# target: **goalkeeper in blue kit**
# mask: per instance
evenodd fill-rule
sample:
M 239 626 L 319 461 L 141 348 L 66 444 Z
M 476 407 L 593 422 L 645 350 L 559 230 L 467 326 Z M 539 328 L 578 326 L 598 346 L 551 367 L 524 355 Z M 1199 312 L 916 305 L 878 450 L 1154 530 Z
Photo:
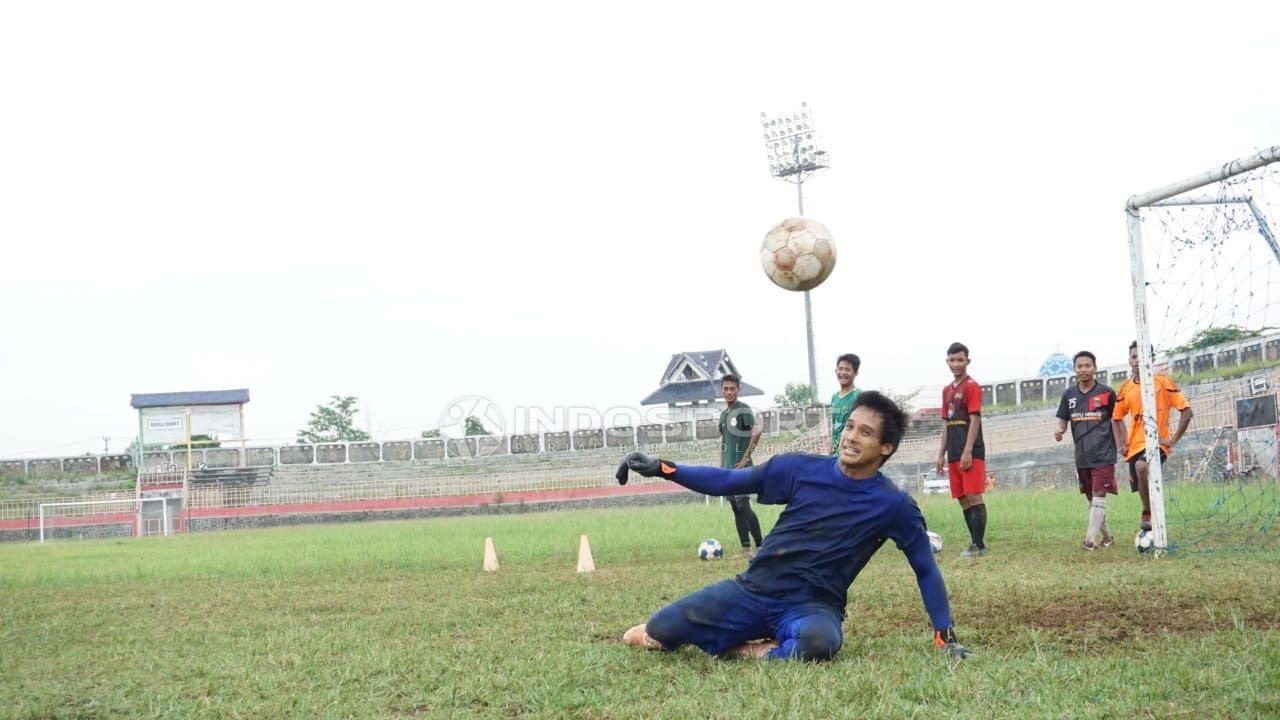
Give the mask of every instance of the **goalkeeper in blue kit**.
M 757 494 L 759 503 L 786 506 L 746 570 L 736 577 L 712 584 L 657 611 L 647 623 L 630 628 L 622 637 L 626 645 L 672 651 L 689 643 L 714 656 L 822 660 L 832 658 L 843 644 L 842 624 L 850 585 L 875 552 L 890 538 L 905 555 L 913 570 L 934 632 L 934 644 L 956 658 L 973 654 L 955 638 L 944 581 L 932 553 L 923 516 L 913 499 L 878 471 L 896 450 L 909 419 L 890 398 L 871 390 L 860 394 L 842 432 L 837 457 L 784 453 L 755 468 L 731 469 L 682 465 L 632 452 L 618 469 L 617 480 L 625 485 L 629 471 L 665 478 L 700 493 L 719 496 Z

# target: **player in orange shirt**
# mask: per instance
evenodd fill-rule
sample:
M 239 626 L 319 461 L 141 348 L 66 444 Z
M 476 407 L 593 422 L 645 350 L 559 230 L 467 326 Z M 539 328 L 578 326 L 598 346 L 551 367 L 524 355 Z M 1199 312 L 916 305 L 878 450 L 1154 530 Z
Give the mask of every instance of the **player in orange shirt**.
M 1131 491 L 1139 491 L 1142 503 L 1142 529 L 1150 530 L 1150 504 L 1148 482 L 1148 464 L 1145 448 L 1146 439 L 1142 413 L 1140 366 L 1137 342 L 1133 341 L 1129 349 L 1129 360 L 1132 376 L 1119 388 L 1113 418 L 1113 426 L 1117 447 L 1125 447 L 1125 459 L 1129 463 Z M 1171 378 L 1164 374 L 1154 374 L 1154 387 L 1156 402 L 1156 418 L 1160 440 L 1160 461 L 1164 463 L 1187 430 L 1194 415 L 1188 401 Z M 1169 430 L 1170 408 L 1179 409 L 1179 424 L 1171 439 Z M 1126 432 L 1125 420 L 1129 415 L 1134 419 Z

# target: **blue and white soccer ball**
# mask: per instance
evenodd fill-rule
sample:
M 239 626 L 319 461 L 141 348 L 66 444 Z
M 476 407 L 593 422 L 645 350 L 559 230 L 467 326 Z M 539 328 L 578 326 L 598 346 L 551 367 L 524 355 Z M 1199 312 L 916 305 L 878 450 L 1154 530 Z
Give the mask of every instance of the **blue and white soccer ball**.
M 1155 547 L 1155 535 L 1153 531 L 1144 529 L 1140 529 L 1135 537 L 1135 548 L 1140 553 L 1145 553 L 1154 551 Z
M 719 541 L 715 539 L 706 539 L 701 542 L 698 547 L 698 556 L 702 561 L 721 559 L 724 553 L 723 547 Z
M 932 552 L 936 555 L 942 551 L 943 547 L 943 539 L 941 535 L 932 531 L 927 531 L 927 534 Z

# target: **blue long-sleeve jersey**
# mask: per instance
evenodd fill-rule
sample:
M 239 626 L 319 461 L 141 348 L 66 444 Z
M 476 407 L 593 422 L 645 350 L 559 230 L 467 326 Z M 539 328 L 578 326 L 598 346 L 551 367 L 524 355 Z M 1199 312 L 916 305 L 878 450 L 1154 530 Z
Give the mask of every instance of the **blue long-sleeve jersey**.
M 738 578 L 748 590 L 765 596 L 798 601 L 815 600 L 831 606 L 843 617 L 849 587 L 871 557 L 889 539 L 893 539 L 913 567 L 925 608 L 936 631 L 952 626 L 945 585 L 932 553 L 923 517 L 914 500 L 881 473 L 863 480 L 853 480 L 840 471 L 836 457 L 784 453 L 757 467 L 731 470 L 708 467 L 677 465 L 672 480 L 692 490 L 713 496 L 757 494 L 759 503 L 787 505 L 748 567 Z

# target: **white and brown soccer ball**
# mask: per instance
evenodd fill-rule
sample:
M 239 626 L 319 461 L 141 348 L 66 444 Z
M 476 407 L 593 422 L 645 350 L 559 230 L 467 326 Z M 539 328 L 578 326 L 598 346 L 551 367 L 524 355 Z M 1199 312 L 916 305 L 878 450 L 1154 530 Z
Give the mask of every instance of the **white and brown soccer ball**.
M 821 223 L 811 219 L 793 217 L 783 221 L 766 233 L 761 250 L 761 263 L 766 274 L 772 282 L 785 289 L 795 291 L 806 291 L 818 286 L 831 274 L 836 262 L 836 249 L 829 230 Z

